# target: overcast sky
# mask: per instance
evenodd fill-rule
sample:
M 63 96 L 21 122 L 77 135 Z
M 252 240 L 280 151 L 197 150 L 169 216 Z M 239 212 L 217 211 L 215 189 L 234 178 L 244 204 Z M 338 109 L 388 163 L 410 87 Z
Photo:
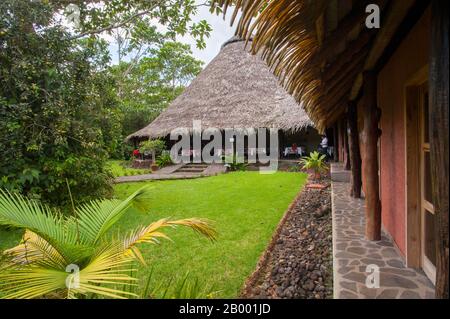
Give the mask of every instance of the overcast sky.
M 181 37 L 177 40 L 184 43 L 190 44 L 195 57 L 205 62 L 205 66 L 218 54 L 223 43 L 229 39 L 234 35 L 237 23 L 237 20 L 231 28 L 230 23 L 232 10 L 230 9 L 224 20 L 222 13 L 218 16 L 209 12 L 209 8 L 203 6 L 200 7 L 197 15 L 193 18 L 193 22 L 197 22 L 201 20 L 206 20 L 211 25 L 212 29 L 211 36 L 206 41 L 206 48 L 202 50 L 196 48 L 195 40 L 189 36 Z M 197 2 L 202 2 L 201 0 L 197 0 Z
M 231 28 L 230 24 L 231 16 L 231 9 L 224 20 L 223 14 L 216 15 L 209 12 L 209 7 L 203 6 L 199 7 L 197 15 L 192 18 L 193 22 L 198 22 L 202 20 L 206 20 L 212 28 L 212 31 L 210 37 L 206 39 L 206 48 L 202 50 L 198 49 L 196 46 L 195 40 L 189 35 L 182 37 L 181 36 L 177 38 L 178 41 L 190 45 L 193 52 L 194 57 L 204 62 L 204 67 L 218 54 L 223 43 L 229 39 L 234 35 L 237 23 L 237 21 Z M 112 57 L 112 63 L 115 64 L 118 62 L 117 51 L 117 46 L 111 43 L 110 50 Z M 203 3 L 205 0 L 196 0 L 197 3 Z M 108 41 L 113 40 L 108 36 L 104 36 Z

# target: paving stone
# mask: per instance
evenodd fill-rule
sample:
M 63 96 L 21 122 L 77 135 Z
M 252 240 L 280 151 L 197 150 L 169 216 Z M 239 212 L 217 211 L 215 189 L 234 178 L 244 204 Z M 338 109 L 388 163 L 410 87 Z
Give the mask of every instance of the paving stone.
M 362 257 L 354 254 L 353 254 L 345 252 L 339 252 L 337 253 L 336 253 L 335 257 L 338 258 L 347 258 L 352 259 L 358 258 Z
M 360 255 L 364 255 L 366 253 L 366 249 L 362 247 L 349 247 L 348 249 L 347 247 L 347 252 L 354 253 Z
M 380 299 L 394 299 L 396 298 L 398 294 L 398 290 L 396 289 L 385 289 L 375 298 Z
M 380 254 L 376 253 L 371 253 L 367 255 L 368 258 L 375 259 L 381 259 L 383 258 Z
M 406 267 L 403 259 L 395 248 L 389 236 L 383 232 L 380 241 L 376 242 L 365 240 L 365 205 L 364 200 L 352 198 L 348 195 L 350 187 L 348 182 L 333 182 L 331 186 L 333 201 L 332 213 L 333 221 L 334 259 L 334 264 L 342 266 L 335 269 L 335 295 L 339 298 L 378 298 L 383 299 L 390 298 L 414 298 L 419 297 L 434 298 L 434 287 L 422 272 Z M 366 279 L 369 274 L 365 272 L 366 266 L 372 264 L 380 266 L 380 289 L 371 289 L 365 286 Z M 332 172 L 341 164 L 332 164 Z M 345 260 L 342 264 L 339 260 Z M 349 271 L 350 267 L 354 269 Z
M 414 289 L 419 288 L 417 284 L 410 280 L 397 275 L 389 274 L 385 273 L 381 273 L 380 276 L 380 286 L 383 287 L 398 287 L 408 289 Z
M 404 263 L 402 261 L 395 259 L 391 259 L 386 261 L 387 265 L 392 266 L 390 267 L 401 268 L 405 268 Z
M 361 259 L 361 261 L 363 264 L 368 265 L 374 264 L 380 267 L 381 267 L 385 266 L 385 262 L 383 260 L 368 258 L 365 258 Z
M 412 291 L 406 290 L 408 291 L 404 291 L 400 296 L 400 299 L 421 299 L 420 295 L 417 293 Z
M 389 258 L 398 257 L 398 254 L 396 250 L 392 248 L 384 248 L 383 250 L 382 248 L 381 254 L 385 257 Z
M 416 276 L 416 272 L 412 270 L 393 268 L 381 268 L 380 271 L 385 273 L 389 273 L 396 274 L 402 276 L 410 277 L 414 277 Z
M 358 295 L 349 291 L 345 290 L 341 290 L 343 291 L 340 291 L 339 296 L 340 299 L 358 299 Z
M 345 282 L 340 282 L 340 285 L 344 288 L 353 292 L 357 292 L 357 286 L 355 282 L 347 282 L 343 281 Z
M 365 284 L 366 279 L 366 275 L 358 272 L 352 272 L 343 276 L 343 278 Z
M 365 298 L 370 299 L 375 299 L 377 295 L 379 289 L 373 288 L 368 288 L 364 285 L 360 285 L 359 288 L 359 293 L 363 295 Z
M 347 259 L 339 259 L 338 261 L 338 265 L 341 266 L 347 266 L 349 264 L 349 260 Z
M 358 260 L 353 260 L 349 265 L 353 266 L 357 266 L 361 264 L 360 263 Z
M 341 267 L 338 269 L 338 273 L 342 275 L 343 274 L 345 274 L 353 270 L 353 267 Z
M 392 247 L 393 247 L 393 244 L 391 242 L 387 241 L 379 241 L 381 242 L 377 242 L 377 245 L 381 246 Z

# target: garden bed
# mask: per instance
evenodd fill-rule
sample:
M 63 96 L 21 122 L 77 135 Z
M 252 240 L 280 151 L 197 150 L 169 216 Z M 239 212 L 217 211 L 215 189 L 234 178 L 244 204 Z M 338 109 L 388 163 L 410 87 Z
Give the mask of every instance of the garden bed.
M 333 273 L 332 268 L 332 234 L 331 211 L 331 194 L 329 188 L 320 189 L 310 188 L 304 188 L 291 205 L 277 229 L 268 248 L 260 260 L 257 268 L 252 276 L 248 278 L 241 294 L 242 298 L 276 298 L 291 299 L 295 298 L 310 299 L 320 299 L 331 298 L 333 289 L 332 284 Z M 326 183 L 326 180 L 321 180 L 320 184 Z

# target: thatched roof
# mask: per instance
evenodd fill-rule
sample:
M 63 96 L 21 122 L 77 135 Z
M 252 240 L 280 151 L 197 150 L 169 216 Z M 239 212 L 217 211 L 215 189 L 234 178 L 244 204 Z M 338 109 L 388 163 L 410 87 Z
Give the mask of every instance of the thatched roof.
M 250 54 L 245 48 L 244 42 L 237 38 L 232 38 L 223 45 L 221 51 L 187 88 L 182 94 L 171 103 L 165 111 L 146 127 L 130 135 L 126 139 L 137 138 L 153 138 L 167 136 L 173 130 L 177 128 L 192 128 L 193 120 L 202 120 L 202 129 L 211 128 L 225 129 L 230 128 L 275 128 L 286 131 L 297 131 L 313 125 L 303 109 L 278 83 L 277 79 L 270 71 L 267 65 L 259 56 Z
M 232 19 L 232 25 L 240 9 L 242 13 L 236 32 L 241 38 L 253 38 L 251 45 L 253 53 L 260 52 L 273 71 L 281 80 L 282 85 L 301 103 L 320 131 L 331 125 L 345 112 L 348 101 L 356 100 L 360 91 L 364 72 L 378 69 L 390 47 L 394 43 L 395 38 L 403 29 L 405 21 L 412 21 L 417 13 L 422 13 L 428 1 L 412 0 L 285 0 L 213 0 L 213 6 L 221 6 L 226 14 L 235 6 Z M 377 4 L 381 11 L 382 27 L 370 29 L 364 25 L 367 17 L 366 8 L 369 4 Z

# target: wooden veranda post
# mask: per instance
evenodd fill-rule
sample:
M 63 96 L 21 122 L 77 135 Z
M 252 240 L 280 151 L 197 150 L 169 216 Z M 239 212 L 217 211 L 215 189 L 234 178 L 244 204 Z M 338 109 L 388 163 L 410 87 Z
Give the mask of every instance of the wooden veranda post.
M 348 135 L 347 131 L 348 129 L 347 124 L 345 120 L 343 120 L 342 123 L 343 145 L 344 151 L 344 166 L 345 170 L 350 170 L 351 168 L 350 158 L 349 153 L 349 148 Z
M 351 170 L 351 188 L 350 195 L 356 198 L 361 198 L 361 189 L 362 185 L 361 174 L 361 159 L 359 143 L 357 119 L 357 104 L 353 101 L 348 102 L 347 114 L 348 136 L 349 149 L 349 153 Z
M 366 237 L 368 240 L 377 241 L 381 239 L 381 204 L 379 196 L 378 156 L 378 143 L 379 133 L 378 124 L 380 111 L 377 106 L 377 78 L 375 72 L 365 72 L 363 76 L 364 80 L 363 88 L 364 128 L 364 148 L 365 152 L 364 161 L 365 192 L 366 204 Z
M 432 0 L 430 68 L 429 72 L 430 120 L 429 118 L 431 153 L 431 162 L 433 193 L 433 202 L 435 210 L 436 226 L 436 244 L 437 248 L 436 273 L 436 298 L 449 298 L 449 220 L 449 205 L 448 201 L 449 187 L 449 158 L 448 154 L 449 150 L 449 117 L 449 2 L 444 0 Z
M 338 129 L 337 122 L 333 127 L 333 139 L 334 147 L 333 158 L 334 162 L 338 162 L 339 159 L 338 154 L 339 150 L 338 135 Z

